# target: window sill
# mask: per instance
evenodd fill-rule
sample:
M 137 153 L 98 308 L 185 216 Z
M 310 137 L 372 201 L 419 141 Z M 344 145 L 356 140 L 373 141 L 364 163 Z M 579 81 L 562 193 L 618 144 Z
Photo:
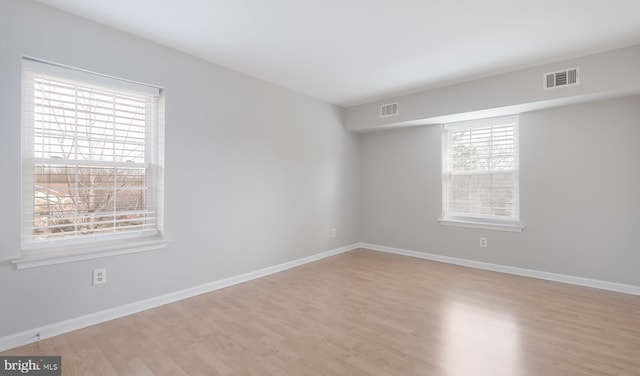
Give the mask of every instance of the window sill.
M 458 227 L 474 228 L 479 229 L 512 232 L 522 232 L 526 226 L 520 223 L 494 223 L 474 221 L 463 220 L 445 219 L 438 219 L 438 222 L 442 225 Z
M 92 259 L 140 252 L 165 248 L 167 243 L 165 239 L 159 238 L 113 243 L 98 245 L 87 245 L 81 248 L 67 249 L 53 249 L 27 253 L 24 256 L 12 261 L 16 266 L 17 269 L 23 269 L 65 263 L 87 260 Z

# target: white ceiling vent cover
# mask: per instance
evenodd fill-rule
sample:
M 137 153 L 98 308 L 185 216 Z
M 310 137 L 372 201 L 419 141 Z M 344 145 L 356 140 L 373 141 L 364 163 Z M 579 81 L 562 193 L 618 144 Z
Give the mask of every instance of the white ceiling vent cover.
M 387 117 L 394 116 L 398 115 L 398 103 L 392 103 L 390 104 L 385 104 L 380 106 L 380 117 L 382 118 Z
M 551 89 L 560 87 L 578 85 L 579 83 L 579 68 L 572 68 L 570 69 L 548 73 L 544 74 L 544 89 Z

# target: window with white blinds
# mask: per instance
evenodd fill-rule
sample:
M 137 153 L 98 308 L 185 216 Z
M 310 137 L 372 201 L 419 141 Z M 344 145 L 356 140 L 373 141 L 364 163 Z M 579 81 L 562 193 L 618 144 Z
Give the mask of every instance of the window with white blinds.
M 518 116 L 508 116 L 473 121 L 445 124 L 443 130 L 443 219 L 506 224 L 519 222 L 519 167 Z
M 136 238 L 157 237 L 161 229 L 158 169 L 158 107 L 160 92 L 157 88 L 51 64 L 25 59 L 23 63 L 23 92 L 22 247 L 26 250 L 73 244 Z

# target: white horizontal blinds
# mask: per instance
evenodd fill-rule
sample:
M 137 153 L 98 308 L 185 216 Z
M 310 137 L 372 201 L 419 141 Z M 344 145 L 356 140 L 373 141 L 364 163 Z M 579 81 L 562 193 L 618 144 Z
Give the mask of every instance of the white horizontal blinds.
M 444 186 L 445 194 L 444 211 L 445 217 L 471 217 L 493 219 L 518 220 L 518 146 L 517 117 L 503 117 L 473 122 L 459 123 L 444 126 L 445 144 Z
M 136 232 L 145 234 L 154 232 L 157 227 L 155 200 L 155 179 L 150 144 L 153 138 L 153 122 L 157 96 L 147 92 L 134 92 L 106 86 L 102 77 L 99 85 L 33 70 L 32 61 L 24 71 L 25 132 L 23 174 L 23 189 L 26 196 L 23 209 L 23 243 L 87 237 L 115 237 L 119 234 Z

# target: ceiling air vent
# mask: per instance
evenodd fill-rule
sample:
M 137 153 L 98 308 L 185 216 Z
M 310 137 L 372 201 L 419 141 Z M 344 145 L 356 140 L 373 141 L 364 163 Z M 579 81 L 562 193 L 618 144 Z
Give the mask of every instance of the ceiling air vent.
M 394 116 L 398 115 L 398 103 L 392 103 L 390 104 L 385 104 L 380 106 L 380 118 Z
M 550 89 L 559 87 L 570 86 L 579 84 L 579 68 L 574 68 L 550 73 L 546 73 L 544 76 L 544 89 Z

